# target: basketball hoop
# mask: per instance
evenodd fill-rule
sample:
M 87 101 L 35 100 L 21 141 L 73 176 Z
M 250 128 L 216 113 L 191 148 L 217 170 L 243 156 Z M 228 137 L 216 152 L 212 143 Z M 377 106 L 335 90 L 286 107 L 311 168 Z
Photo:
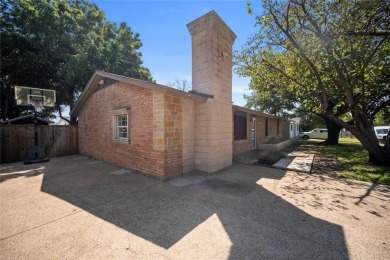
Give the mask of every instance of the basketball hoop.
M 34 108 L 33 115 L 34 113 L 34 135 L 35 145 L 30 148 L 28 158 L 24 162 L 24 164 L 29 164 L 45 162 L 49 161 L 44 152 L 44 148 L 38 145 L 38 131 L 37 120 L 38 116 L 37 114 L 43 111 L 44 107 L 55 107 L 56 99 L 56 94 L 55 90 L 37 88 L 18 86 L 14 86 L 15 90 L 15 94 L 16 104 L 19 106 L 29 107 L 33 106 Z
M 35 111 L 41 113 L 43 109 L 45 104 L 45 100 L 43 96 L 31 96 L 30 99 L 30 103 L 35 109 Z

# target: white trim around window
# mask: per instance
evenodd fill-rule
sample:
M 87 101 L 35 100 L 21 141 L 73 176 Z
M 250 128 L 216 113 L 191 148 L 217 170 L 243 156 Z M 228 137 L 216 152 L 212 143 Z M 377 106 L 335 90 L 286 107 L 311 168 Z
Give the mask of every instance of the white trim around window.
M 129 144 L 130 142 L 130 130 L 129 117 L 128 108 L 124 108 L 122 109 L 114 110 L 110 111 L 110 114 L 112 118 L 112 140 L 116 142 L 125 143 Z

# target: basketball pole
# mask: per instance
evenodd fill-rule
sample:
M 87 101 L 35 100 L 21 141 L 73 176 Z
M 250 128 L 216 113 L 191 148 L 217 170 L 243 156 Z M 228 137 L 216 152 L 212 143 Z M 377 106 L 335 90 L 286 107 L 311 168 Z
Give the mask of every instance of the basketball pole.
M 37 119 L 38 115 L 37 117 L 37 111 L 35 107 L 34 108 L 34 132 L 35 142 L 35 146 L 39 145 L 38 144 L 38 132 L 37 125 L 38 121 Z
M 24 164 L 30 164 L 46 162 L 50 161 L 50 159 L 45 155 L 44 150 L 44 149 L 38 145 L 38 107 L 43 107 L 41 103 L 40 106 L 37 102 L 37 104 L 33 103 L 34 111 L 34 141 L 35 145 L 29 149 L 29 157 L 24 162 Z

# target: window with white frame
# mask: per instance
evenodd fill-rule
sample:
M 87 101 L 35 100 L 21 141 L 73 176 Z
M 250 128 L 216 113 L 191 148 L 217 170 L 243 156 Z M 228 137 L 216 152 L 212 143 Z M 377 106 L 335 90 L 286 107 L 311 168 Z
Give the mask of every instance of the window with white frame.
M 121 115 L 116 115 L 116 138 L 119 139 L 123 139 L 127 140 L 128 138 L 128 118 L 127 114 L 123 114 Z
M 112 117 L 112 139 L 117 142 L 122 142 L 129 143 L 130 137 L 130 123 L 128 110 L 127 108 L 123 108 L 123 109 L 114 110 L 110 111 L 110 113 Z

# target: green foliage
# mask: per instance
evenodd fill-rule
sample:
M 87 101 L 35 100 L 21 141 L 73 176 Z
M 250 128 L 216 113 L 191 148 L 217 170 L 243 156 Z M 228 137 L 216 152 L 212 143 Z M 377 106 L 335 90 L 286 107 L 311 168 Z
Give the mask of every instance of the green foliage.
M 253 99 L 263 99 L 271 94 L 298 106 L 300 110 L 321 115 L 327 121 L 349 130 L 364 144 L 372 159 L 383 163 L 388 161 L 375 136 L 372 123 L 374 116 L 387 108 L 390 104 L 390 65 L 388 57 L 390 56 L 390 44 L 388 40 L 390 34 L 387 7 L 382 0 L 364 1 L 340 1 L 264 0 L 262 8 L 263 12 L 256 16 L 256 24 L 260 27 L 258 33 L 248 40 L 241 52 L 235 55 L 236 71 L 241 75 L 251 77 L 251 89 L 254 97 L 247 99 L 254 103 Z M 352 124 L 347 118 L 353 118 Z
M 252 93 L 249 95 L 243 95 L 246 100 L 246 107 L 259 111 L 278 116 L 283 117 L 291 117 L 291 111 L 294 107 L 293 102 L 287 99 L 282 98 L 278 93 L 257 91 Z
M 301 122 L 300 127 L 302 131 L 309 131 L 315 128 L 326 128 L 326 123 L 325 125 L 324 119 L 319 116 L 315 114 L 309 113 L 298 112 L 293 115 L 301 118 Z
M 389 75 L 389 65 L 386 57 L 390 52 L 388 41 L 381 43 L 382 39 L 366 37 L 356 38 L 343 35 L 357 27 L 356 23 L 351 23 L 350 11 L 354 11 L 355 15 L 361 19 L 361 15 L 368 18 L 367 12 L 371 13 L 380 8 L 380 1 L 373 1 L 370 8 L 366 7 L 361 10 L 350 2 L 318 1 L 305 3 L 300 1 L 264 1 L 264 13 L 257 16 L 257 24 L 263 26 L 257 35 L 250 39 L 240 54 L 236 55 L 236 62 L 239 66 L 237 72 L 252 79 L 251 89 L 263 96 L 269 93 L 277 93 L 283 98 L 288 99 L 300 105 L 301 109 L 315 113 L 329 113 L 341 115 L 349 110 L 341 109 L 348 105 L 342 94 L 345 88 L 353 90 L 356 102 L 362 107 L 366 107 L 372 113 L 376 113 L 375 109 L 382 104 L 389 101 L 390 88 L 388 83 Z M 341 75 L 348 78 L 340 80 L 335 67 L 342 67 Z M 368 20 L 358 20 L 362 25 Z M 348 81 L 346 86 L 341 85 L 344 80 Z
M 385 110 L 380 112 L 375 116 L 374 122 L 373 120 L 374 126 L 383 126 L 390 125 L 390 112 L 389 110 Z
M 126 23 L 117 24 L 107 21 L 103 12 L 96 5 L 83 0 L 68 1 L 64 0 L 43 1 L 39 0 L 1 0 L 0 10 L 2 14 L 0 31 L 1 35 L 1 64 L 2 118 L 10 115 L 15 106 L 13 102 L 13 86 L 17 85 L 53 89 L 57 91 L 57 105 L 69 105 L 71 108 L 92 74 L 97 69 L 145 80 L 152 81 L 149 70 L 142 66 L 141 54 L 139 50 L 142 45 L 138 34 L 134 33 Z

